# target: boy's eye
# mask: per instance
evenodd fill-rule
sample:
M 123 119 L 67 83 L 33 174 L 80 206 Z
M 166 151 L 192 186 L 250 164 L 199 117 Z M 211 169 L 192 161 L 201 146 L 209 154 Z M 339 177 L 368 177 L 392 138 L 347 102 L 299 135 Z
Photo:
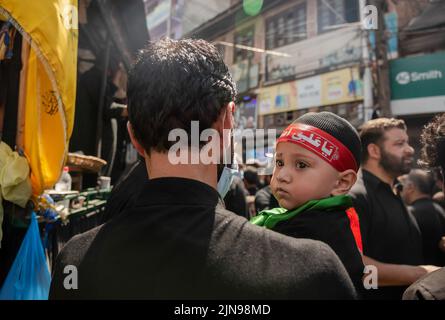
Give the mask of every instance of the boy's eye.
M 301 161 L 297 161 L 296 164 L 297 168 L 302 169 L 307 168 L 308 166 L 307 164 Z
M 281 160 L 276 160 L 276 166 L 280 167 L 284 165 L 283 161 Z

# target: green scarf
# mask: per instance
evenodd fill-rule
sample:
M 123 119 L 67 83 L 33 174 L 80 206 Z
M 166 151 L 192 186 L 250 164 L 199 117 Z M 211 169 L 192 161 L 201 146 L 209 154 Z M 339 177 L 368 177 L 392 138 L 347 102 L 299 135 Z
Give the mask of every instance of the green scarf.
M 256 225 L 265 227 L 269 229 L 273 229 L 278 222 L 285 221 L 290 219 L 294 217 L 300 213 L 309 210 L 320 210 L 329 211 L 339 209 L 345 210 L 353 206 L 352 200 L 350 196 L 346 195 L 340 195 L 317 200 L 311 200 L 297 208 L 292 210 L 287 210 L 281 207 L 272 209 L 264 210 L 260 212 L 257 216 L 251 218 L 250 222 Z

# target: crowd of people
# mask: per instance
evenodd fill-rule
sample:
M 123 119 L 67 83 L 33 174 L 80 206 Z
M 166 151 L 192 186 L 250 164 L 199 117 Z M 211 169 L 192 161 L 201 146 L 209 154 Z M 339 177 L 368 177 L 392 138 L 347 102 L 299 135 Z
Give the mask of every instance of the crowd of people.
M 190 134 L 192 121 L 199 121 L 201 131 L 212 129 L 218 132 L 222 159 L 226 150 L 234 150 L 225 134 L 233 129 L 236 87 L 226 66 L 214 46 L 202 40 L 164 40 L 151 44 L 142 52 L 130 73 L 128 85 L 128 132 L 133 144 L 142 158 L 116 187 L 108 202 L 104 223 L 91 231 L 74 237 L 59 254 L 54 268 L 50 295 L 52 299 L 138 298 L 155 299 L 238 299 L 399 299 L 444 298 L 445 232 L 445 212 L 443 206 L 443 175 L 445 168 L 445 115 L 439 116 L 424 130 L 422 157 L 424 167 L 438 170 L 415 169 L 414 151 L 409 142 L 405 123 L 398 119 L 378 118 L 365 123 L 358 131 L 346 120 L 330 112 L 308 113 L 297 119 L 283 131 L 276 143 L 273 175 L 259 176 L 258 164 L 244 166 L 238 175 L 223 162 L 171 163 L 168 153 L 176 141 L 171 141 L 169 133 L 177 127 Z M 66 290 L 64 269 L 69 264 L 78 268 L 79 284 L 76 290 Z M 187 147 L 192 157 L 202 151 L 205 145 L 194 146 L 190 141 Z M 371 288 L 364 286 L 364 279 L 375 276 L 376 282 Z M 229 181 L 228 188 L 221 190 L 222 181 Z

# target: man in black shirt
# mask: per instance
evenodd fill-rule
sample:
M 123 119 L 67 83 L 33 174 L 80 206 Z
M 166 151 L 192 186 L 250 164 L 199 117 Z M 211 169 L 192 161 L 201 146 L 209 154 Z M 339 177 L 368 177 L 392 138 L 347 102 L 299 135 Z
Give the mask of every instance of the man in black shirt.
M 445 114 L 442 114 L 435 117 L 424 129 L 421 136 L 422 148 L 420 164 L 426 167 L 433 168 L 438 167 L 441 172 L 442 180 L 444 182 L 445 164 Z M 405 292 L 402 299 L 411 300 L 445 300 L 445 267 L 444 267 L 423 277 L 410 286 Z M 445 252 L 445 241 L 443 238 L 439 245 Z M 443 184 L 442 188 L 445 192 L 445 184 Z
M 445 234 L 445 210 L 438 204 L 433 201 L 431 197 L 432 189 L 434 182 L 428 172 L 420 169 L 414 169 L 409 174 L 403 176 L 399 179 L 403 185 L 403 189 L 401 195 L 405 203 L 409 205 L 408 208 L 415 217 L 420 229 L 422 235 L 424 260 L 426 264 L 441 266 L 445 266 L 445 252 L 440 249 L 440 243 Z
M 263 210 L 276 208 L 279 207 L 278 201 L 277 200 L 272 193 L 271 187 L 272 186 L 268 185 L 258 191 L 255 196 L 255 208 L 257 212 L 257 213 Z
M 130 74 L 128 91 L 129 133 L 135 147 L 144 157 L 149 178 L 143 185 L 133 206 L 101 226 L 72 239 L 59 254 L 54 268 L 50 294 L 51 299 L 229 299 L 233 298 L 316 299 L 349 299 L 357 297 L 352 283 L 339 259 L 328 246 L 320 242 L 302 239 L 293 239 L 253 225 L 223 207 L 217 186 L 221 184 L 220 194 L 230 183 L 230 175 L 221 164 L 222 157 L 216 157 L 216 162 L 202 160 L 210 154 L 227 156 L 230 144 L 230 132 L 233 127 L 236 89 L 227 68 L 215 47 L 202 40 L 165 40 L 150 44 L 141 54 Z M 66 285 L 64 270 L 68 264 L 77 268 L 78 282 L 76 290 L 69 290 Z M 202 141 L 199 137 L 204 130 L 212 133 L 210 141 Z M 192 120 L 198 121 L 198 141 L 193 140 L 196 127 Z M 193 137 L 181 141 L 184 133 Z
M 354 205 L 360 218 L 360 224 L 363 243 L 363 249 L 365 265 L 373 266 L 377 269 L 378 283 L 378 290 L 372 289 L 366 291 L 367 298 L 374 299 L 400 299 L 406 287 L 428 272 L 436 270 L 438 267 L 428 266 L 423 266 L 422 241 L 418 226 L 414 218 L 407 210 L 400 197 L 395 194 L 393 190 L 395 180 L 399 176 L 409 172 L 413 161 L 413 148 L 409 145 L 405 123 L 401 120 L 381 118 L 366 122 L 361 130 L 360 135 L 362 143 L 362 171 L 356 184 L 352 189 L 350 193 L 354 200 Z

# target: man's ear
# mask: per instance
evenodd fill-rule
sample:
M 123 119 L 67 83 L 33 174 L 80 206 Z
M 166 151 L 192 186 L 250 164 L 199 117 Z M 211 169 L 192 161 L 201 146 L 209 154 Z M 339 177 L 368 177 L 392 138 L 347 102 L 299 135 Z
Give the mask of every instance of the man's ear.
M 331 194 L 334 196 L 340 195 L 347 194 L 349 191 L 353 186 L 357 180 L 357 174 L 354 170 L 350 169 L 349 169 L 339 173 L 338 179 L 336 185 L 332 191 Z
M 138 142 L 134 135 L 132 126 L 130 122 L 128 120 L 127 123 L 127 129 L 132 143 L 135 148 L 140 155 L 145 158 L 145 151 L 141 144 Z
M 370 143 L 367 147 L 367 151 L 368 151 L 369 158 L 376 159 L 380 159 L 381 155 L 381 151 L 379 146 L 378 145 L 374 143 Z
M 411 181 L 407 180 L 407 182 L 406 180 L 404 184 L 403 182 L 403 191 L 406 193 L 411 193 L 415 191 L 416 189 L 414 185 Z
M 212 127 L 219 132 L 222 133 L 224 129 L 232 129 L 234 125 L 234 121 L 235 103 L 232 101 L 223 107 L 219 116 L 217 120 Z

